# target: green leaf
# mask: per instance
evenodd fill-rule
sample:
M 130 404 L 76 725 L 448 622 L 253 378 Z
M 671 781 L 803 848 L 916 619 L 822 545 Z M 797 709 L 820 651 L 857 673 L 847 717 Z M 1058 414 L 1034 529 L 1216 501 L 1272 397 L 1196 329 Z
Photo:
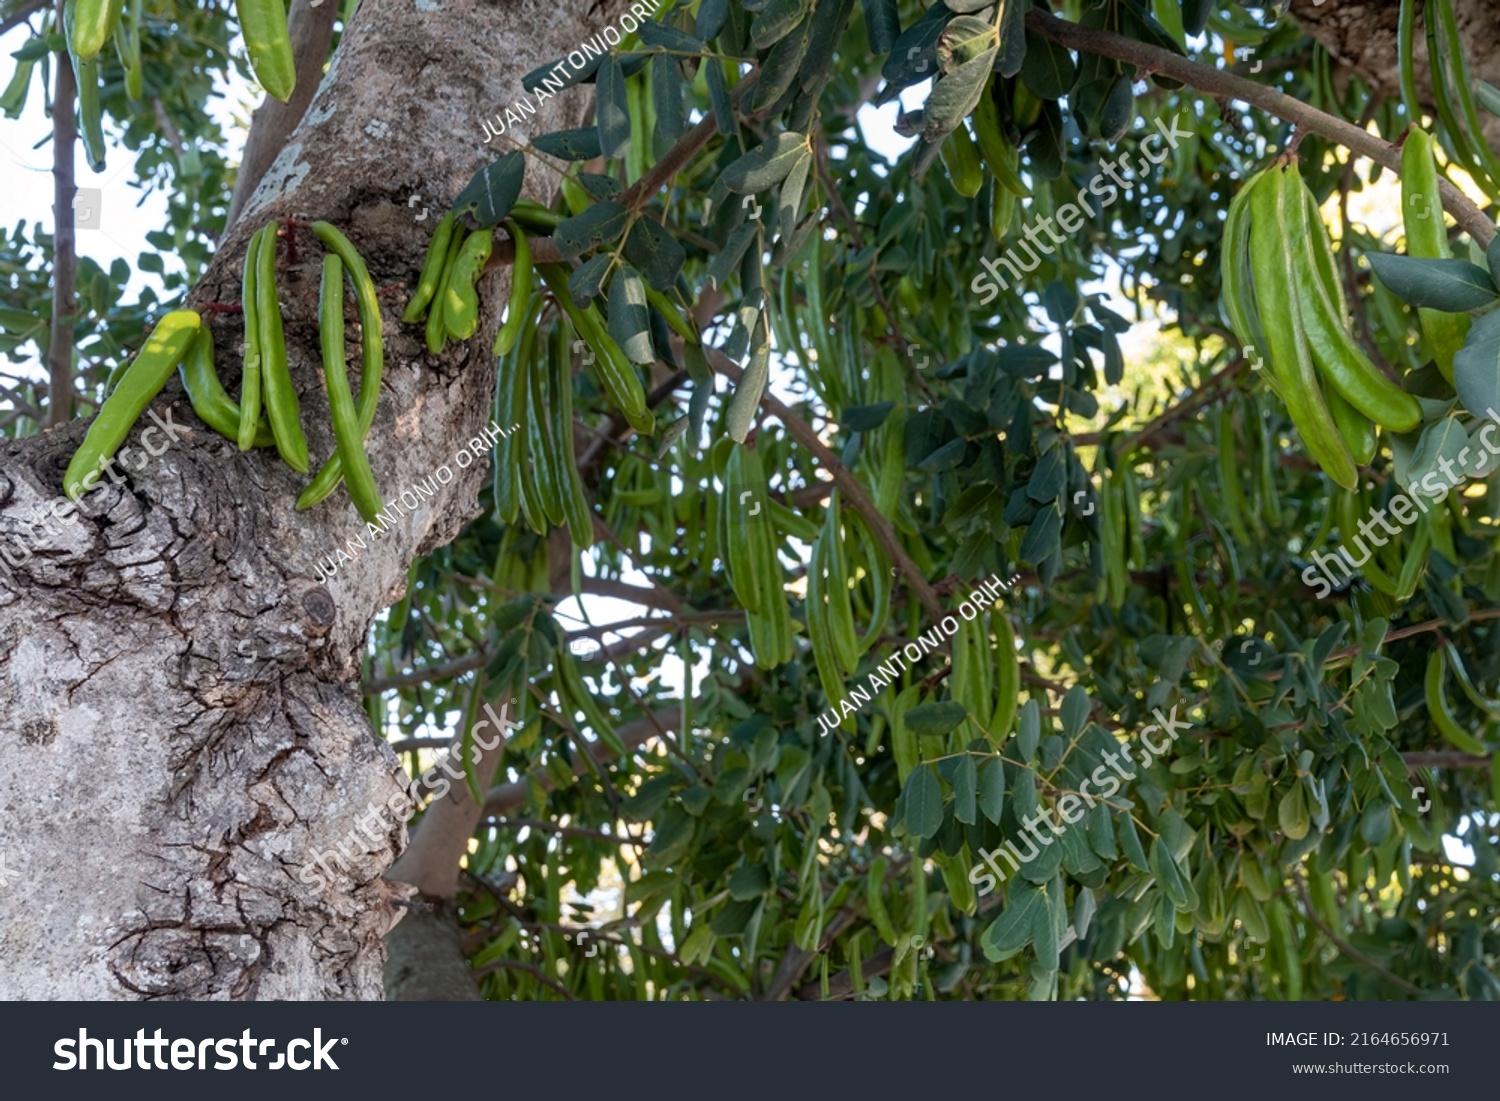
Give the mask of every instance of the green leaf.
M 684 249 L 664 226 L 650 216 L 639 219 L 634 225 L 623 250 L 627 259 L 639 268 L 652 288 L 661 293 L 670 292 L 686 260 Z
M 569 275 L 568 284 L 569 292 L 575 302 L 585 308 L 591 300 L 599 295 L 603 279 L 608 272 L 613 261 L 612 255 L 606 253 L 599 253 L 582 264 Z
M 976 801 L 978 780 L 975 759 L 971 754 L 965 753 L 960 757 L 952 779 L 952 786 L 954 794 L 954 817 L 959 822 L 970 825 L 977 823 Z
M 1142 872 L 1151 872 L 1150 864 L 1143 848 L 1132 816 L 1127 810 L 1117 816 L 1117 832 L 1121 851 L 1131 866 Z
M 939 38 L 937 50 L 938 61 L 942 72 L 948 73 L 977 58 L 989 55 L 990 50 L 999 47 L 996 29 L 991 23 L 981 18 L 965 15 L 954 19 L 947 24 Z
M 1481 308 L 1495 301 L 1498 297 L 1489 275 L 1484 269 L 1465 261 L 1453 259 L 1429 259 L 1385 253 L 1371 252 L 1367 256 L 1376 275 L 1391 292 L 1410 305 L 1457 313 Z
M 769 369 L 769 346 L 763 344 L 754 351 L 735 389 L 726 412 L 726 433 L 739 444 L 744 442 L 754 421 L 768 379 Z
M 812 156 L 810 152 L 797 159 L 781 186 L 779 197 L 779 225 L 783 236 L 789 234 L 795 226 L 812 166 Z
M 793 31 L 774 45 L 761 65 L 759 79 L 749 93 L 751 113 L 760 113 L 775 105 L 792 86 L 797 77 L 811 41 L 812 18 L 804 18 Z
M 611 159 L 623 157 L 628 149 L 631 136 L 631 128 L 624 74 L 618 59 L 611 53 L 600 62 L 596 83 L 596 112 L 598 136 L 602 155 Z
M 1186 886 L 1176 862 L 1166 849 L 1161 837 L 1154 838 L 1149 850 L 1148 861 L 1151 873 L 1178 910 L 1190 909 Z
M 725 136 L 733 134 L 736 129 L 734 113 L 723 68 L 723 63 L 716 58 L 709 58 L 704 62 L 709 95 L 718 133 Z
M 706 42 L 718 36 L 726 24 L 729 13 L 729 0 L 702 0 L 695 22 L 694 33 L 700 39 Z
M 1132 77 L 1122 74 L 1109 89 L 1100 112 L 1099 133 L 1101 138 L 1112 145 L 1118 142 L 1130 128 L 1135 116 L 1135 102 Z
M 1459 454 L 1468 449 L 1468 435 L 1457 416 L 1449 416 L 1428 426 L 1422 431 L 1419 443 L 1407 471 L 1407 483 L 1414 492 L 1421 492 L 1421 482 L 1429 475 L 1435 475 L 1440 485 L 1449 486 L 1454 485 L 1453 478 L 1443 472 L 1445 464 L 1450 472 L 1457 467 Z M 1358 533 L 1352 532 L 1340 532 L 1346 543 Z M 1455 380 L 1458 378 L 1457 356 L 1455 362 Z
M 560 223 L 553 233 L 553 242 L 564 257 L 573 258 L 601 244 L 614 241 L 625 230 L 628 219 L 627 209 L 616 201 L 598 203 L 579 214 Z
M 757 50 L 766 49 L 785 38 L 802 20 L 812 8 L 812 0 L 769 0 L 754 20 L 751 29 L 751 46 Z
M 918 766 L 908 777 L 902 796 L 905 812 L 904 823 L 909 836 L 918 839 L 925 839 L 935 836 L 942 825 L 943 813 L 943 793 L 936 769 L 931 763 Z
M 962 704 L 951 701 L 930 702 L 911 709 L 905 716 L 906 725 L 919 736 L 943 736 L 955 729 L 968 717 L 968 712 Z
M 1066 451 L 1065 447 L 1057 446 L 1044 454 L 1038 462 L 1026 487 L 1027 496 L 1041 504 L 1045 504 L 1056 499 L 1065 482 L 1067 474 Z
M 926 103 L 923 130 L 924 141 L 935 142 L 950 132 L 973 111 L 988 84 L 992 70 L 996 49 L 992 47 L 938 79 Z
M 734 161 L 721 173 L 721 178 L 730 191 L 741 194 L 762 193 L 784 180 L 807 148 L 807 136 L 801 133 L 787 131 L 776 135 Z
M 1043 99 L 1058 99 L 1070 92 L 1077 75 L 1077 69 L 1070 52 L 1062 46 L 1028 29 L 1025 33 L 1026 41 L 1026 54 L 1020 73 L 1021 79 L 1036 96 Z
M 934 4 L 893 43 L 889 55 L 882 68 L 881 74 L 888 86 L 876 100 L 876 106 L 895 97 L 902 89 L 937 75 L 937 44 L 943 30 L 952 13 L 942 4 Z
M 1023 762 L 1030 761 L 1038 748 L 1041 736 L 1041 716 L 1039 702 L 1034 698 L 1027 701 L 1021 710 L 1016 739 L 1018 751 Z
M 741 902 L 758 898 L 770 889 L 771 881 L 769 872 L 765 865 L 757 863 L 740 867 L 730 876 L 727 885 L 731 898 Z
M 1490 417 L 1490 409 L 1500 412 L 1500 312 L 1492 312 L 1477 320 L 1470 329 L 1463 346 L 1454 356 L 1454 383 L 1464 408 L 1477 417 Z
M 1184 34 L 1189 37 L 1196 37 L 1202 34 L 1215 7 L 1214 0 L 1182 0 L 1181 7 Z
M 950 441 L 937 448 L 916 464 L 917 468 L 925 472 L 935 474 L 955 468 L 961 463 L 968 449 L 968 441 L 960 438 Z
M 991 757 L 986 759 L 978 768 L 977 803 L 980 811 L 990 823 L 999 824 L 1004 805 L 1005 783 L 1003 762 L 998 758 Z
M 981 938 L 981 945 L 988 961 L 1000 962 L 1022 950 L 1031 941 L 1038 912 L 1051 919 L 1049 900 L 1043 889 L 1019 883 L 1011 893 L 1008 904 L 997 918 L 985 931 Z
M 582 161 L 594 159 L 602 154 L 597 127 L 557 131 L 539 135 L 531 140 L 533 147 L 543 153 L 570 161 Z
M 66 49 L 66 39 L 63 35 L 52 34 L 31 37 L 17 50 L 9 55 L 21 62 L 38 60 L 52 52 L 60 52 Z
M 1050 884 L 1043 889 L 1044 904 L 1032 911 L 1032 942 L 1037 960 L 1037 967 L 1049 972 L 1054 972 L 1058 969 L 1059 955 L 1057 924 L 1054 912 L 1054 905 L 1051 892 L 1053 888 Z M 1060 888 L 1057 893 L 1060 902 Z
M 886 421 L 895 406 L 895 402 L 887 401 L 874 404 L 849 407 L 844 410 L 839 422 L 841 427 L 848 432 L 864 432 L 873 431 Z
M 616 272 L 611 284 L 608 315 L 608 329 L 611 336 L 633 363 L 646 366 L 654 365 L 655 359 L 650 334 L 650 321 L 645 287 L 638 273 L 627 264 L 622 264 Z
M 1079 886 L 1073 909 L 1072 921 L 1078 940 L 1082 941 L 1086 939 L 1096 908 L 1096 902 L 1093 891 Z
M 1063 737 L 1071 741 L 1082 731 L 1092 708 L 1092 702 L 1087 690 L 1080 685 L 1076 685 L 1065 694 L 1061 706 L 1060 713 Z
M 705 42 L 700 38 L 688 34 L 672 25 L 651 20 L 641 21 L 637 32 L 645 45 L 680 53 L 701 53 L 705 47 Z
M 898 6 L 896 0 L 861 0 L 871 55 L 878 57 L 890 53 L 893 45 L 900 32 Z
M 1060 512 L 1054 507 L 1048 507 L 1042 511 L 1029 528 L 1019 551 L 1019 559 L 1033 563 L 1039 563 L 1048 557 L 1059 546 L 1062 521 Z
M 756 221 L 747 221 L 735 229 L 708 267 L 707 280 L 710 287 L 716 287 L 724 283 L 736 271 L 741 260 L 760 228 L 760 223 Z
M 521 151 L 517 150 L 506 154 L 478 171 L 455 200 L 452 209 L 455 214 L 472 214 L 481 228 L 493 227 L 507 217 L 521 190 L 525 169 L 525 158 Z
M 1304 785 L 1298 779 L 1278 803 L 1278 822 L 1283 833 L 1291 840 L 1299 840 L 1307 836 L 1311 823 Z
M 591 197 L 597 200 L 608 200 L 617 197 L 624 189 L 622 184 L 615 178 L 598 174 L 580 171 L 578 175 L 578 182 Z M 590 135 L 591 139 L 596 139 L 596 132 L 590 129 L 578 132 Z
M 656 113 L 656 126 L 653 136 L 654 147 L 658 156 L 664 155 L 687 130 L 683 107 L 682 96 L 684 82 L 675 58 L 669 55 L 660 55 L 652 61 L 652 103 Z
M 731 900 L 720 910 L 711 923 L 712 932 L 719 936 L 732 936 L 740 934 L 746 928 L 760 903 L 756 898 L 744 900 Z
M 604 55 L 589 57 L 581 70 L 575 68 L 563 58 L 545 64 L 522 76 L 522 86 L 529 92 L 537 92 L 546 87 L 550 93 L 592 80 Z M 550 84 L 543 84 L 551 78 Z
M 799 87 L 805 92 L 817 97 L 823 87 L 833 76 L 834 58 L 853 11 L 855 0 L 834 0 L 814 6 L 811 25 L 811 42 L 799 71 Z
M 657 866 L 669 865 L 682 857 L 688 850 L 694 831 L 694 820 L 680 807 L 668 806 L 661 816 L 645 855 Z
M 1016 76 L 1023 67 L 1027 50 L 1027 41 L 1024 22 L 1029 0 L 1001 0 L 1002 9 L 999 16 L 1000 36 L 1000 50 L 994 66 L 1001 76 L 1008 78 Z

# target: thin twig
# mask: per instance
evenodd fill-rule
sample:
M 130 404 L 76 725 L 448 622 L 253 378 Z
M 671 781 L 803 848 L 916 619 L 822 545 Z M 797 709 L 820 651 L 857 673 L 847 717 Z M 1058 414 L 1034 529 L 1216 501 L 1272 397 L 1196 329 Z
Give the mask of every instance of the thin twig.
M 47 0 L 32 0 L 15 12 L 5 18 L 0 24 L 0 36 L 27 22 L 31 16 L 44 9 L 47 5 Z
M 537 966 L 520 961 L 500 959 L 492 961 L 475 972 L 473 977 L 477 978 L 496 970 L 515 970 L 530 973 L 542 983 L 560 993 L 570 1001 L 579 1000 L 565 986 L 548 976 Z
M 1293 873 L 1304 905 L 1304 917 L 1322 933 L 1344 955 L 1374 972 L 1390 983 L 1416 997 L 1420 997 L 1422 992 L 1419 988 L 1397 975 L 1337 936 L 1316 912 L 1301 872 L 1294 869 Z
M 629 845 L 639 848 L 645 847 L 646 842 L 631 837 L 610 834 L 581 828 L 560 826 L 550 822 L 529 818 L 520 818 L 516 819 L 497 817 L 488 820 L 486 824 L 499 828 L 509 828 L 513 829 L 528 828 L 567 837 L 577 837 L 600 840 L 621 845 Z
M 843 493 L 846 501 L 861 514 L 885 552 L 896 565 L 926 611 L 935 620 L 941 620 L 943 612 L 932 586 L 901 545 L 889 520 L 879 512 L 859 482 L 823 442 L 808 423 L 767 391 L 761 398 L 761 406 L 784 424 L 792 437 L 810 451 Z M 742 371 L 720 350 L 705 345 L 704 350 L 712 368 L 738 384 Z
M 1027 28 L 1070 49 L 1125 62 L 1215 95 L 1237 99 L 1296 125 L 1298 129 L 1317 133 L 1386 167 L 1399 177 L 1402 165 L 1399 148 L 1350 123 L 1319 110 L 1272 87 L 1186 59 L 1178 54 L 1111 32 L 1086 28 L 1057 18 L 1034 8 L 1026 15 Z M 1483 249 L 1494 238 L 1496 230 L 1489 217 L 1445 179 L 1438 180 L 1444 207 Z
M 53 296 L 50 343 L 47 356 L 49 376 L 47 409 L 44 424 L 49 427 L 67 422 L 72 416 L 74 400 L 72 380 L 74 343 L 73 330 L 77 310 L 76 291 L 76 225 L 73 205 L 76 194 L 75 151 L 77 136 L 74 103 L 77 87 L 68 49 L 64 48 L 54 54 L 55 87 L 51 110 L 53 130 L 54 224 Z M 62 26 L 64 2 L 57 0 L 58 25 Z

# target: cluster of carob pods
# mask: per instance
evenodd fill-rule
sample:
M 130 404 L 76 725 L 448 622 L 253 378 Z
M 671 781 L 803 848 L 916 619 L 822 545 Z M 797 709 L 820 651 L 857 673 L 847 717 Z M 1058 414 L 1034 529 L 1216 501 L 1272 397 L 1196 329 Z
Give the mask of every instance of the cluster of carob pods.
M 637 431 L 650 432 L 655 425 L 639 375 L 607 330 L 595 304 L 580 307 L 569 294 L 565 264 L 533 264 L 522 221 L 534 231 L 554 229 L 560 217 L 539 204 L 519 199 L 505 221 L 516 251 L 508 313 L 493 347 L 502 367 L 497 402 L 503 423 L 526 423 L 528 437 L 508 445 L 496 465 L 496 503 L 506 523 L 523 513 L 534 531 L 565 523 L 581 546 L 593 543 L 592 515 L 576 465 L 564 459 L 574 453 L 571 381 L 562 369 L 567 357 L 564 326 L 554 327 L 551 354 L 535 356 L 537 324 L 545 295 L 535 278 L 538 273 L 572 326 L 597 355 L 593 368 L 610 400 Z M 111 375 L 105 402 L 64 475 L 64 490 L 72 494 L 92 470 L 111 460 L 147 406 L 177 369 L 197 416 L 243 450 L 271 446 L 299 474 L 309 471 L 308 448 L 289 368 L 276 280 L 277 226 L 270 222 L 252 235 L 245 258 L 242 298 L 245 332 L 240 402 L 229 396 L 216 373 L 212 334 L 193 310 L 171 311 L 158 323 L 139 354 Z M 336 449 L 295 502 L 300 511 L 321 502 L 343 481 L 360 515 L 372 524 L 383 509 L 365 446 L 376 411 L 383 365 L 382 325 L 376 290 L 364 263 L 347 236 L 322 220 L 309 226 L 331 253 L 324 257 L 319 308 L 320 341 Z M 438 223 L 403 320 L 414 324 L 426 316 L 427 348 L 440 355 L 448 339 L 469 340 L 478 328 L 477 282 L 493 250 L 493 228 L 469 232 L 452 210 Z M 346 268 L 355 290 L 361 327 L 362 368 L 358 401 L 351 394 L 344 353 L 343 278 Z
M 275 275 L 277 231 L 271 222 L 253 234 L 246 254 L 242 298 L 245 332 L 241 395 L 238 405 L 225 390 L 215 369 L 212 333 L 194 310 L 170 311 L 157 325 L 141 351 L 112 378 L 110 392 L 64 475 L 64 490 L 71 497 L 80 491 L 84 477 L 112 458 L 141 414 L 177 369 L 194 410 L 203 421 L 244 450 L 274 445 L 282 458 L 300 474 L 309 471 L 309 452 L 288 364 Z M 383 367 L 382 323 L 375 288 L 362 258 L 346 236 L 328 222 L 312 222 L 311 231 L 332 251 L 324 257 L 320 290 L 319 331 L 336 450 L 297 499 L 297 509 L 309 508 L 326 498 L 342 480 L 361 516 L 369 523 L 383 510 L 364 443 L 374 421 Z M 362 366 L 358 403 L 351 394 L 344 351 L 343 277 L 346 267 L 354 288 L 361 326 Z

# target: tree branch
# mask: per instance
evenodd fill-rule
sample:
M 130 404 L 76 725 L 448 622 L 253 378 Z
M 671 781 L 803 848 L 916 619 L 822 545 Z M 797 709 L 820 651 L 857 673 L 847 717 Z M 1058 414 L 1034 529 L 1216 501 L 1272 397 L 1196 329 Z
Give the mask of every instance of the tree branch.
M 1461 751 L 1451 750 L 1427 750 L 1400 753 L 1400 756 L 1409 769 L 1428 767 L 1435 768 L 1464 768 L 1487 769 L 1491 768 L 1491 757 L 1475 757 Z
M 17 10 L 0 21 L 0 35 L 4 34 L 26 22 L 33 15 L 47 7 L 47 0 L 31 0 Z
M 642 719 L 617 727 L 616 732 L 626 749 L 633 749 L 658 735 L 658 729 L 676 730 L 681 717 L 681 708 L 675 707 L 656 711 L 650 720 Z M 524 804 L 528 796 L 528 783 L 523 779 L 517 782 L 499 785 L 490 789 L 486 796 L 483 812 L 486 817 L 497 817 Z M 589 744 L 586 749 L 595 761 L 602 764 L 613 757 L 612 751 L 602 745 Z M 573 762 L 573 775 L 578 776 L 588 769 L 588 764 L 581 757 Z M 544 790 L 550 790 L 553 785 L 549 777 L 542 775 L 536 778 Z
M 77 88 L 69 54 L 65 48 L 54 55 L 55 83 L 51 112 L 53 129 L 54 218 L 55 222 L 53 286 L 50 345 L 47 358 L 49 375 L 48 400 L 44 424 L 50 426 L 65 423 L 72 417 L 74 398 L 72 380 L 74 343 L 73 329 L 76 313 L 76 227 L 73 204 L 76 193 L 75 157 L 77 134 L 74 104 Z M 58 25 L 62 26 L 64 0 L 57 0 Z
M 1303 904 L 1303 916 L 1345 956 L 1374 972 L 1387 981 L 1415 997 L 1421 997 L 1422 991 L 1416 986 L 1392 972 L 1336 935 L 1317 913 L 1313 905 L 1305 882 L 1300 872 L 1295 869 L 1293 873 Z
M 1090 29 L 1057 18 L 1034 8 L 1026 15 L 1026 27 L 1070 49 L 1106 57 L 1161 74 L 1213 95 L 1237 99 L 1294 124 L 1301 130 L 1319 134 L 1386 167 L 1399 177 L 1401 169 L 1401 149 L 1350 123 L 1327 114 L 1266 85 L 1183 58 L 1177 54 L 1110 32 Z M 1443 206 L 1483 249 L 1497 233 L 1489 217 L 1445 179 L 1438 180 Z
M 861 514 L 885 552 L 896 565 L 926 611 L 935 620 L 942 620 L 943 610 L 929 581 L 907 554 L 897 538 L 890 521 L 879 512 L 858 481 L 822 441 L 808 423 L 767 391 L 761 398 L 761 406 L 785 425 L 790 435 L 811 452 L 844 495 L 847 502 Z M 703 349 L 712 367 L 738 384 L 741 377 L 741 370 L 720 350 L 704 345 Z
M 1194 390 L 1182 402 L 1170 407 L 1154 418 L 1140 431 L 1128 437 L 1115 452 L 1120 455 L 1125 455 L 1177 420 L 1197 410 L 1216 398 L 1218 389 L 1237 375 L 1248 361 L 1238 355 L 1229 364 L 1212 375 Z M 1096 432 L 1076 434 L 1070 438 L 1075 446 L 1097 445 L 1104 442 L 1104 434 Z
M 639 848 L 645 847 L 646 842 L 627 836 L 611 834 L 582 828 L 561 826 L 551 822 L 529 818 L 507 818 L 495 817 L 488 820 L 489 824 L 499 828 L 507 828 L 514 829 L 527 828 L 566 837 L 577 837 L 602 841 Z
M 313 8 L 308 0 L 293 0 L 289 18 L 289 30 L 295 62 L 296 82 L 290 101 L 283 103 L 268 94 L 253 116 L 226 220 L 226 232 L 234 223 L 258 185 L 301 121 L 321 81 L 324 65 L 329 55 L 334 23 L 341 6 L 336 3 L 321 3 Z

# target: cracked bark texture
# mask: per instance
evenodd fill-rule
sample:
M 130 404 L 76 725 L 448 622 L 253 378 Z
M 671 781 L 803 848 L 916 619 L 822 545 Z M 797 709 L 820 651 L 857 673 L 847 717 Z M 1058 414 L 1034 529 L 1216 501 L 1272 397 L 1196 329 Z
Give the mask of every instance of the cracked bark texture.
M 369 448 L 386 504 L 431 477 L 437 492 L 373 539 L 340 490 L 311 512 L 292 509 L 303 482 L 267 449 L 244 455 L 194 418 L 175 378 L 152 405 L 180 426 L 174 442 L 153 458 L 140 450 L 144 419 L 131 431 L 118 485 L 107 478 L 42 545 L 27 533 L 60 492 L 61 474 L 88 426 L 79 420 L 0 448 L 0 542 L 34 549 L 15 569 L 0 568 L 0 855 L 9 878 L 0 888 L 0 999 L 379 999 L 383 940 L 411 889 L 381 878 L 405 845 L 405 828 L 390 814 L 362 840 L 347 873 L 321 885 L 301 873 L 315 851 L 337 850 L 372 806 L 386 804 L 407 781 L 394 755 L 373 734 L 360 704 L 358 656 L 374 614 L 400 596 L 411 559 L 452 539 L 474 513 L 486 457 L 461 469 L 455 457 L 489 420 L 493 382 L 492 342 L 508 289 L 509 271 L 492 271 L 480 282 L 481 326 L 474 340 L 429 357 L 419 328 L 399 324 L 404 294 L 384 295 L 385 385 Z M 435 218 L 478 168 L 505 150 L 483 145 L 480 121 L 525 98 L 520 75 L 568 53 L 616 19 L 626 6 L 459 0 L 363 0 L 306 115 L 232 226 L 188 306 L 237 301 L 247 238 L 270 218 L 326 219 L 346 231 L 379 285 L 414 283 Z M 289 360 L 315 462 L 333 451 L 315 322 L 321 245 L 302 227 L 281 245 L 278 277 Z M 579 87 L 546 99 L 518 132 L 527 136 L 582 123 L 590 93 Z M 238 318 L 210 314 L 225 383 L 236 392 L 241 331 Z M 358 535 L 367 545 L 323 585 L 313 565 Z M 532 162 L 525 194 L 546 200 L 557 178 Z M 351 302 L 346 311 L 352 363 L 359 333 Z M 444 485 L 432 476 L 446 463 L 456 476 Z
M 1399 3 L 1389 0 L 1293 0 L 1289 11 L 1301 28 L 1325 47 L 1339 61 L 1353 68 L 1381 95 L 1400 100 L 1398 50 Z M 1500 0 L 1451 0 L 1472 77 L 1500 87 L 1500 41 L 1495 34 L 1500 22 Z M 1425 14 L 1419 2 L 1416 18 L 1414 66 L 1418 97 L 1430 112 L 1433 106 L 1425 33 Z M 1500 148 L 1500 120 L 1481 111 L 1486 139 L 1492 148 Z

